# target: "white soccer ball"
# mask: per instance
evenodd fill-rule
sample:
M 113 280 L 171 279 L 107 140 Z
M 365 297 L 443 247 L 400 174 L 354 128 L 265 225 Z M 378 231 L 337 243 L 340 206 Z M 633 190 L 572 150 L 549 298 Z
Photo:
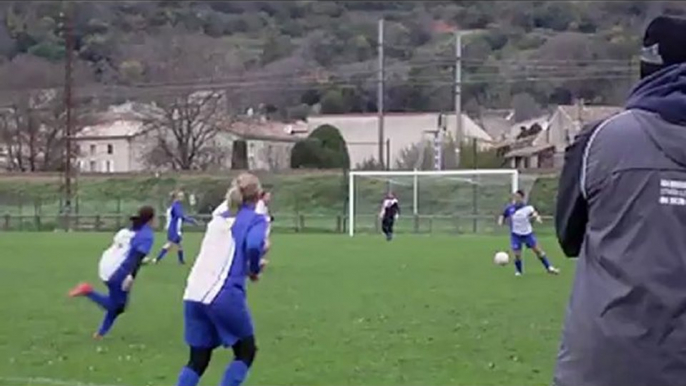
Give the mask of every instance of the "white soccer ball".
M 496 265 L 503 266 L 508 264 L 509 262 L 509 254 L 501 251 L 502 252 L 497 252 L 494 257 L 494 262 Z

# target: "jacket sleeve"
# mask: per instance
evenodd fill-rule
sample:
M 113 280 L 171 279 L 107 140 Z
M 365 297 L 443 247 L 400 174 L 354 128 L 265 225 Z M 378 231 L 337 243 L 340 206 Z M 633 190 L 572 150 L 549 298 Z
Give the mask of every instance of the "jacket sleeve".
M 566 257 L 578 257 L 581 249 L 585 234 L 588 220 L 588 211 L 587 202 L 582 191 L 581 183 L 584 154 L 593 134 L 601 122 L 596 122 L 583 128 L 572 144 L 568 146 L 565 152 L 563 169 L 560 177 L 556 205 L 555 225 L 558 241 Z

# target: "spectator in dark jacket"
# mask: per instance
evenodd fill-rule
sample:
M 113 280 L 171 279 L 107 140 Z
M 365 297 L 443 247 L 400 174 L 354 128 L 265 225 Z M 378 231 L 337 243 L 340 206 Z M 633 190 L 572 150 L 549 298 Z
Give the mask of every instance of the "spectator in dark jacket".
M 558 194 L 556 223 L 558 239 L 566 256 L 579 257 L 571 298 L 569 302 L 554 378 L 555 386 L 667 386 L 686 385 L 686 20 L 659 16 L 649 25 L 644 39 L 641 66 L 641 80 L 629 97 L 625 111 L 606 120 L 586 127 L 567 150 Z

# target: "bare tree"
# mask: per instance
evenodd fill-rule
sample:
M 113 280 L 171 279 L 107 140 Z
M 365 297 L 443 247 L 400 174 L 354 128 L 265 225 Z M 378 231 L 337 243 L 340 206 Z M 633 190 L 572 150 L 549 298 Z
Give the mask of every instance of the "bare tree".
M 202 170 L 217 166 L 225 161 L 229 146 L 223 146 L 223 128 L 228 126 L 232 115 L 222 84 L 240 72 L 242 68 L 223 41 L 198 34 L 192 34 L 172 29 L 166 29 L 159 35 L 146 37 L 141 43 L 125 48 L 120 61 L 130 67 L 134 63 L 141 63 L 142 77 L 147 86 L 141 88 L 141 96 L 154 102 L 155 107 L 147 114 L 144 123 L 151 143 L 143 159 L 151 166 L 170 168 L 176 170 Z
M 2 106 L 0 113 L 0 139 L 7 155 L 6 167 L 13 171 L 46 171 L 59 170 L 64 164 L 66 138 L 64 136 L 64 101 L 61 87 L 64 77 L 64 67 L 59 63 L 53 63 L 31 56 L 19 56 L 0 67 L 0 102 Z M 88 82 L 91 78 L 91 73 L 83 63 L 78 63 L 74 72 L 77 83 Z

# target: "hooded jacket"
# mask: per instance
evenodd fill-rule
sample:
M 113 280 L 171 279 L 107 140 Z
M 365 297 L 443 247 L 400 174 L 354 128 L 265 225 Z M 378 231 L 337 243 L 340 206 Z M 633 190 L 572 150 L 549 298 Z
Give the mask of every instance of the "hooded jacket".
M 566 152 L 557 201 L 556 225 L 559 244 L 568 257 L 579 257 L 571 296 L 566 313 L 565 322 L 553 383 L 558 386 L 667 386 L 686 385 L 686 64 L 668 67 L 642 80 L 634 89 L 626 105 L 626 110 L 604 121 L 591 124 L 583 130 Z

